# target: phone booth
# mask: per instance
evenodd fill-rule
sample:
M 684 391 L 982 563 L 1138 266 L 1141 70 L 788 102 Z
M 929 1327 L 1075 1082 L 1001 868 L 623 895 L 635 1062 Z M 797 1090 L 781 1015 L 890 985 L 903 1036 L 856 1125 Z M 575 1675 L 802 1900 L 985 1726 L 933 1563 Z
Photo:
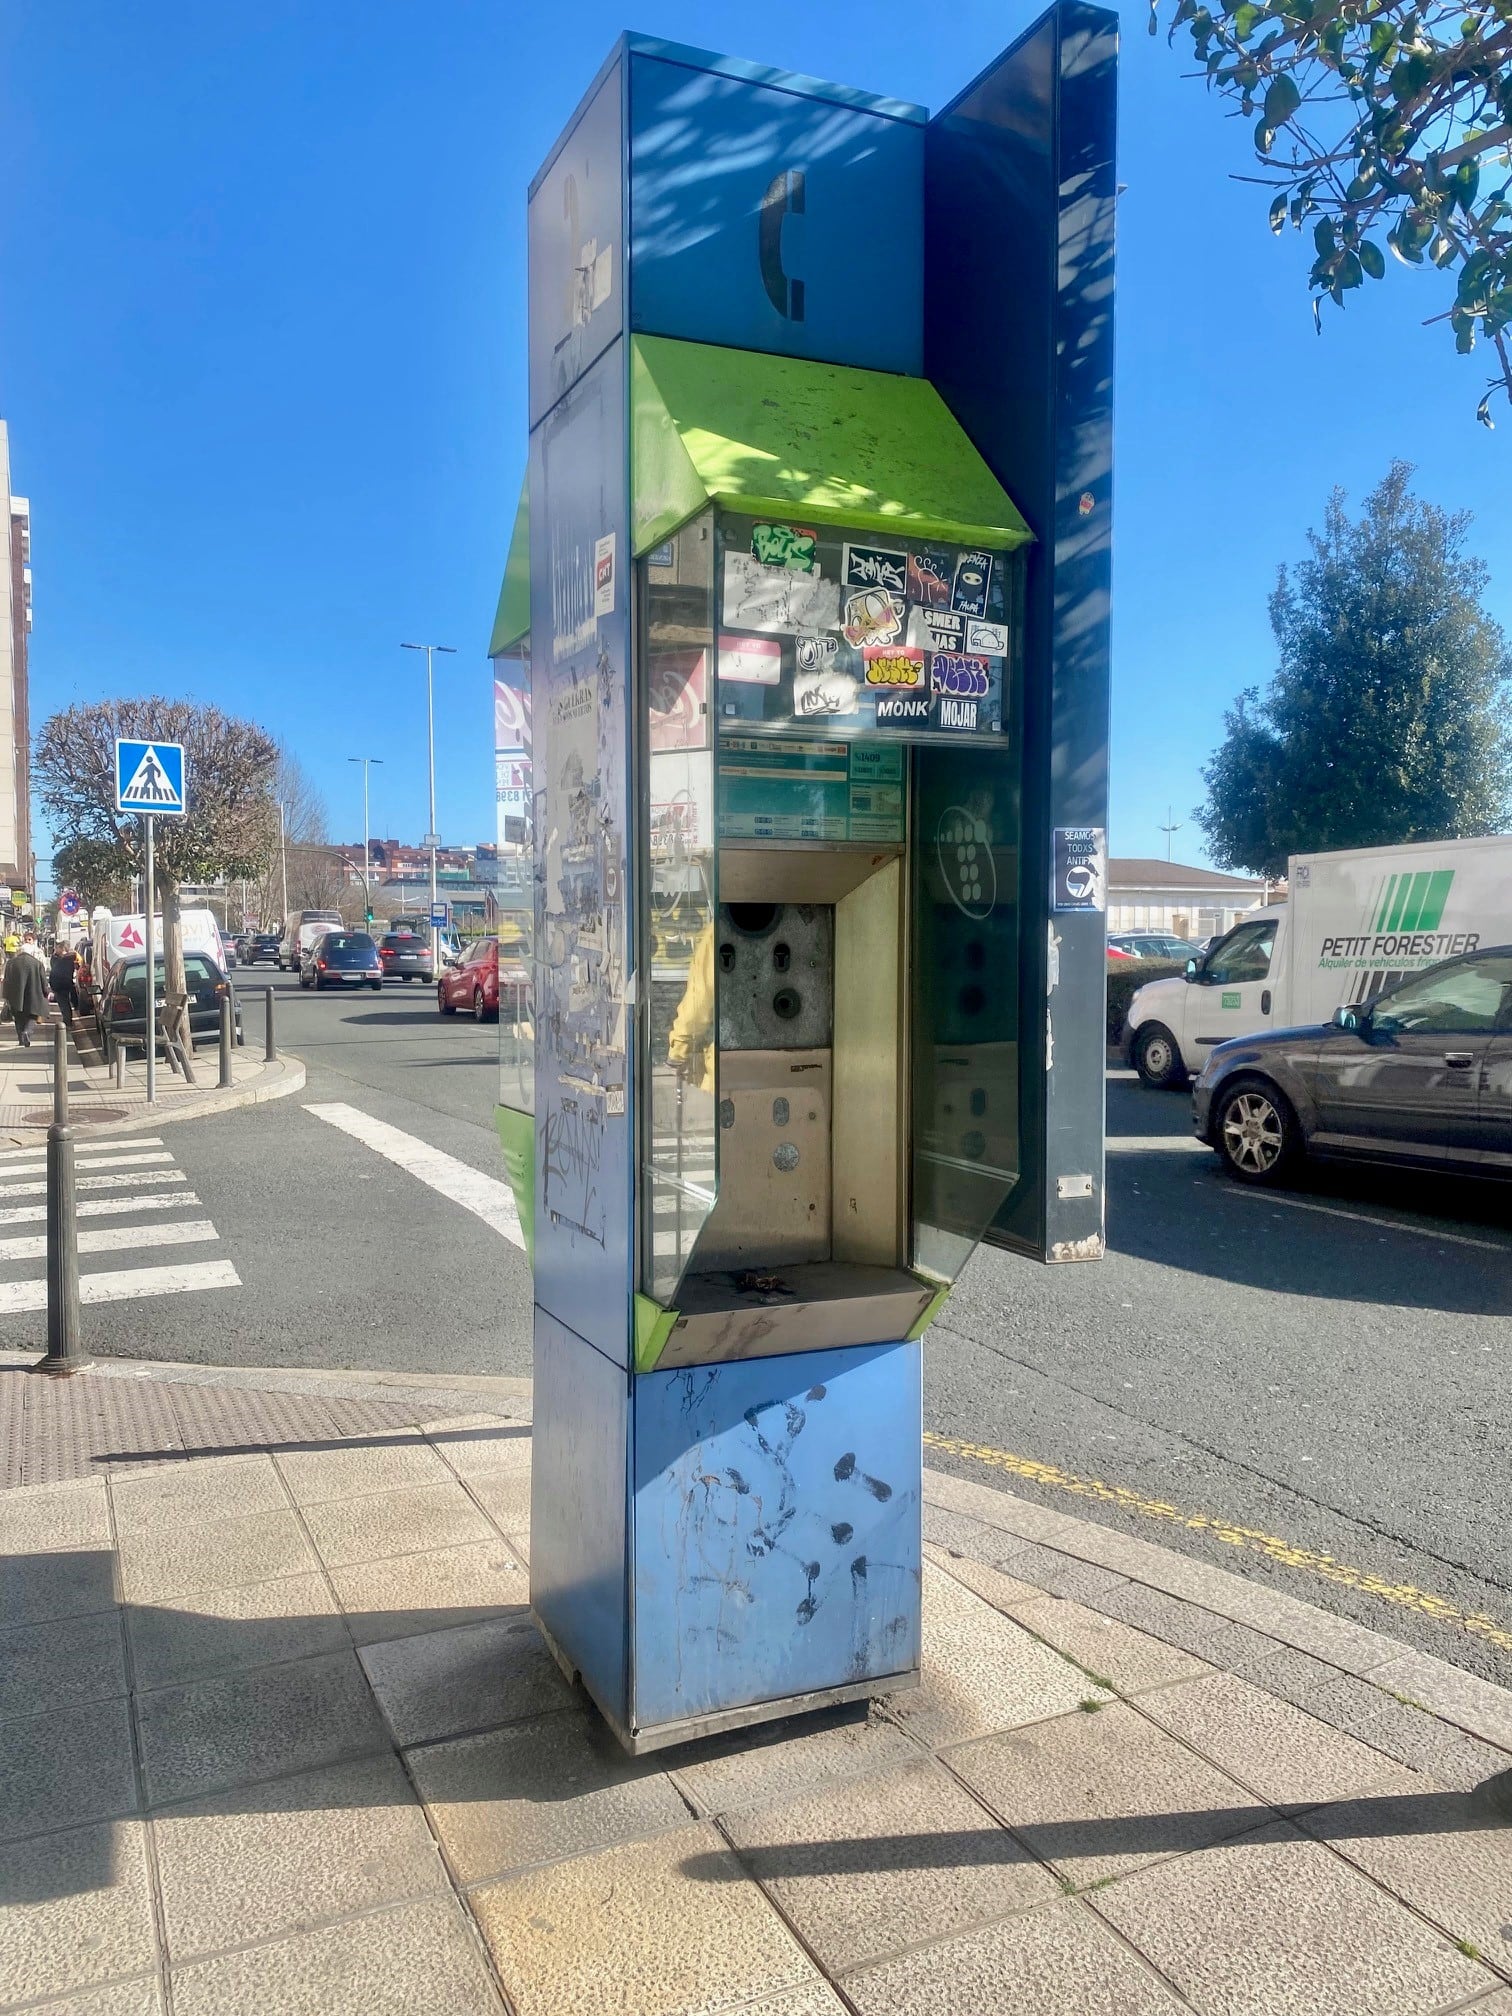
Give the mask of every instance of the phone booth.
M 920 1657 L 922 1353 L 954 1281 L 984 1236 L 1044 1261 L 1102 1252 L 1103 913 L 1115 25 L 1110 14 L 1058 6 L 943 114 L 633 36 L 620 42 L 530 190 L 530 463 L 494 633 L 502 875 L 512 854 L 531 882 L 512 955 L 501 945 L 501 1135 L 532 1247 L 536 1297 L 531 1609 L 554 1652 L 632 1751 L 917 1681 Z

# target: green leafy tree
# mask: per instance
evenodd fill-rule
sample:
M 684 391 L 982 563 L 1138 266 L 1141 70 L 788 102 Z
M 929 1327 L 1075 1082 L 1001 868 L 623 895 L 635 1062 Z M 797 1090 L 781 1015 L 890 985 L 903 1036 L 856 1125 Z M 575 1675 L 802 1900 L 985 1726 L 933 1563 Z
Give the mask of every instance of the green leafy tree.
M 36 734 L 32 771 L 49 823 L 63 850 L 87 847 L 98 864 L 114 858 L 123 877 L 145 870 L 141 821 L 115 811 L 115 740 L 153 739 L 185 745 L 187 815 L 155 822 L 154 872 L 163 921 L 165 993 L 182 999 L 186 992 L 178 894 L 184 884 L 257 873 L 276 843 L 278 813 L 270 790 L 278 758 L 277 746 L 264 729 L 207 705 L 153 697 L 77 705 L 50 716 Z M 187 1011 L 176 1032 L 188 1046 Z
M 1185 30 L 1208 86 L 1252 126 L 1258 182 L 1271 187 L 1270 227 L 1311 227 L 1315 255 L 1309 278 L 1316 322 L 1325 296 L 1342 308 L 1349 292 L 1386 275 L 1388 252 L 1404 265 L 1439 267 L 1453 280 L 1454 296 L 1442 313 L 1463 355 L 1482 337 L 1492 350 L 1494 367 L 1477 416 L 1490 427 L 1492 398 L 1512 395 L 1512 8 L 1506 0 L 1450 5 L 1391 0 L 1234 0 L 1234 5 L 1172 0 L 1168 39 Z M 1158 28 L 1159 0 L 1151 0 L 1150 33 Z
M 118 842 L 95 839 L 78 839 L 60 847 L 53 857 L 54 882 L 58 890 L 72 889 L 80 898 L 85 916 L 99 904 L 119 909 L 130 899 L 131 871 Z
M 1411 466 L 1397 461 L 1352 520 L 1342 490 L 1331 495 L 1321 532 L 1308 532 L 1311 557 L 1281 572 L 1268 606 L 1280 662 L 1268 690 L 1248 689 L 1226 716 L 1224 740 L 1203 773 L 1208 801 L 1194 813 L 1214 859 L 1223 867 L 1273 876 L 1284 873 L 1289 853 L 1484 834 L 1504 830 L 1512 804 L 1512 746 L 1505 715 L 1512 664 L 1506 636 L 1481 605 L 1487 569 L 1464 550 L 1471 514 L 1449 514 L 1411 494 Z

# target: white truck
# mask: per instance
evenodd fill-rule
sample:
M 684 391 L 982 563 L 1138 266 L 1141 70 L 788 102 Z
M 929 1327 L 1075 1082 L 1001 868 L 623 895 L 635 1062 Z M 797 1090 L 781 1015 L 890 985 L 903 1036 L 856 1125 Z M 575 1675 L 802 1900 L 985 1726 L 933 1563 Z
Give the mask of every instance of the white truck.
M 1512 835 L 1292 856 L 1286 902 L 1248 914 L 1181 975 L 1152 980 L 1133 995 L 1126 1022 L 1126 1054 L 1147 1086 L 1174 1087 L 1199 1074 L 1214 1044 L 1263 1031 L 1327 1023 L 1338 1007 L 1361 1004 L 1408 976 L 1458 954 L 1512 943 Z
M 93 970 L 100 979 L 118 958 L 145 953 L 146 918 L 141 914 L 115 916 L 103 905 L 92 913 L 91 945 Z M 224 970 L 226 963 L 219 926 L 210 909 L 183 908 L 179 913 L 183 951 L 205 953 Z M 154 946 L 158 958 L 163 957 L 163 922 L 161 916 L 154 918 Z

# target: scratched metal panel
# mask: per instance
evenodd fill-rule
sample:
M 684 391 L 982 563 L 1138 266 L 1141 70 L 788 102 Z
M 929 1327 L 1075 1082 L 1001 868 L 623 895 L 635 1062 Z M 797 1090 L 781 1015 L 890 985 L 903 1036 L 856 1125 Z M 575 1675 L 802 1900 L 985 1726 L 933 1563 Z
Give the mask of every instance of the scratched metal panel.
M 635 1642 L 633 1712 L 640 1727 L 908 1671 L 918 1664 L 920 1643 L 921 1358 L 918 1344 L 899 1343 L 697 1367 L 639 1377 L 635 1383 Z
M 529 296 L 528 331 L 530 424 L 533 428 L 550 408 L 586 371 L 624 329 L 624 274 L 623 73 L 618 62 L 608 69 L 559 141 L 555 153 L 533 187 L 528 210 Z
M 623 1725 L 627 1714 L 626 1673 L 628 1639 L 627 1526 L 629 1440 L 628 1374 L 537 1307 L 535 1313 L 530 1588 L 531 1608 L 561 1651 L 576 1664 L 593 1698 Z
M 627 908 L 628 489 L 625 464 L 623 344 L 618 342 L 557 403 L 531 436 L 531 520 L 532 714 L 537 862 L 535 1299 L 568 1327 L 620 1363 L 629 1361 L 631 1134 L 628 1112 L 625 992 L 630 966 Z

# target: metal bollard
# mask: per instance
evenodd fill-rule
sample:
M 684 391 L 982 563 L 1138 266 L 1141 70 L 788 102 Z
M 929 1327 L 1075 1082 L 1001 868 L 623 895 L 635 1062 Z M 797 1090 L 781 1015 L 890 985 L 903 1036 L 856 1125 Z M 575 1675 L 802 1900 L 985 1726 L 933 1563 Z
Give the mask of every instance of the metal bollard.
M 223 1090 L 232 1086 L 232 1057 L 233 1005 L 229 996 L 222 996 L 220 1002 L 219 1050 L 219 1085 Z
M 81 1350 L 74 1145 L 69 1119 L 67 1072 L 67 1031 L 61 1023 L 54 1028 L 54 1117 L 47 1136 L 46 1204 L 48 1353 L 30 1369 L 56 1377 L 71 1376 L 91 1363 Z
M 124 1043 L 116 1039 L 113 1044 L 113 1055 L 115 1082 L 117 1089 L 124 1090 L 125 1085 L 125 1065 L 126 1059 Z
M 274 990 L 270 985 L 265 991 L 265 1061 L 276 1061 L 277 1057 L 274 1017 Z

